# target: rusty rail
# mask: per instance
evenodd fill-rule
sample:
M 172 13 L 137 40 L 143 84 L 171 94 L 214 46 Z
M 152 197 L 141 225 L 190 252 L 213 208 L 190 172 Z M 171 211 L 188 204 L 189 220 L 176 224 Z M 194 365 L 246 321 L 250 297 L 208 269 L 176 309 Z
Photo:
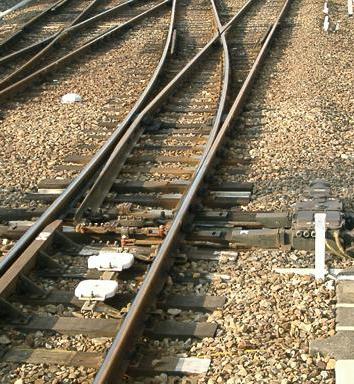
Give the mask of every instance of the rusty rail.
M 124 131 L 118 127 L 113 133 L 109 139 L 100 149 L 77 177 L 72 182 L 60 196 L 53 202 L 30 228 L 16 243 L 5 258 L 0 263 L 0 276 L 4 274 L 8 267 L 12 264 L 43 229 L 48 224 L 59 217 L 64 217 L 65 215 L 82 196 L 92 183 L 92 179 L 104 164 L 124 133 Z M 148 85 L 124 121 L 129 122 L 135 117 L 135 113 L 143 107 L 146 100 L 156 83 L 166 61 L 168 57 L 169 49 L 172 43 L 173 31 L 175 20 L 175 16 L 176 0 L 173 0 L 169 30 L 164 49 L 160 60 Z M 155 7 L 161 7 L 169 3 L 169 0 L 163 2 Z M 148 12 L 155 10 L 144 11 L 144 15 Z M 108 32 L 115 33 L 117 29 Z M 140 19 L 143 14 L 136 16 Z
M 126 127 L 124 134 L 104 166 L 91 189 L 80 206 L 75 216 L 75 221 L 80 221 L 86 211 L 97 212 L 113 183 L 115 175 L 118 173 L 123 164 L 128 153 L 143 132 L 143 128 L 142 123 L 144 118 L 156 110 L 186 77 L 191 72 L 196 69 L 201 60 L 208 55 L 215 45 L 219 43 L 220 36 L 227 30 L 227 25 L 216 34 L 185 66 L 158 94 L 139 114 L 129 127 Z M 222 114 L 225 108 L 226 94 L 227 89 L 224 84 L 223 94 L 220 100 L 219 107 L 211 135 L 215 136 L 221 121 Z M 231 20 L 230 25 L 234 24 L 245 12 L 254 0 L 249 0 Z M 228 77 L 228 72 L 226 67 L 224 75 Z
M 74 0 L 60 0 L 55 3 L 56 4 L 51 5 L 45 9 L 37 15 L 28 21 L 24 24 L 10 36 L 1 42 L 0 47 L 1 50 L 8 48 L 8 46 L 12 44 L 21 37 L 21 36 L 35 25 L 35 23 L 39 21 L 46 16 L 51 12 L 55 12 L 56 11 L 66 4 L 73 1 Z
M 217 153 L 227 138 L 226 133 L 231 129 L 232 125 L 242 109 L 247 96 L 251 88 L 258 71 L 265 57 L 276 32 L 290 4 L 290 0 L 286 0 L 281 11 L 263 45 L 247 77 L 210 149 L 206 149 L 207 151 L 205 158 L 195 174 L 187 191 L 178 205 L 177 212 L 170 229 L 158 252 L 156 257 L 121 327 L 95 379 L 95 384 L 114 383 L 125 372 L 134 341 L 141 335 L 148 308 L 153 304 L 157 294 L 162 288 L 169 269 L 173 263 L 173 250 L 183 234 L 182 227 L 190 213 L 190 206 L 196 201 L 198 191 L 205 183 L 205 177 L 217 159 Z M 231 21 L 222 29 L 223 33 L 231 27 Z
M 61 58 L 43 67 L 28 75 L 28 72 L 37 64 L 50 52 L 54 50 L 57 44 L 68 38 L 70 34 L 74 33 L 81 29 L 86 27 L 92 24 L 98 20 L 102 19 L 138 1 L 139 0 L 128 0 L 123 3 L 83 21 L 84 16 L 88 14 L 94 6 L 98 4 L 99 0 L 93 0 L 77 18 L 66 28 L 54 35 L 35 44 L 45 47 L 19 68 L 3 79 L 0 83 L 0 101 L 5 101 L 6 99 L 27 87 L 37 79 L 73 59 L 84 52 L 90 47 L 120 31 L 132 24 L 136 22 L 149 13 L 149 11 L 156 10 L 161 3 L 145 12 L 143 12 L 134 18 L 134 17 L 124 24 L 113 27 L 107 32 L 102 32 L 78 48 L 70 52 Z M 1 59 L 0 62 L 4 63 L 21 54 L 27 52 L 33 48 L 33 45 L 16 52 L 15 52 Z

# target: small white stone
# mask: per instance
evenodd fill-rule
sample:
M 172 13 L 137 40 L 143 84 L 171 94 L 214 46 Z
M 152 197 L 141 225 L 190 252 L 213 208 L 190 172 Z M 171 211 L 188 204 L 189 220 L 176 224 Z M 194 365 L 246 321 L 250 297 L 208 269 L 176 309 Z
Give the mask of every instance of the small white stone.
M 82 100 L 81 96 L 77 94 L 73 93 L 69 93 L 62 96 L 61 101 L 64 104 L 68 104 L 72 103 L 81 102 Z
M 169 308 L 167 311 L 168 313 L 175 316 L 176 315 L 180 314 L 182 311 L 180 309 L 174 308 Z

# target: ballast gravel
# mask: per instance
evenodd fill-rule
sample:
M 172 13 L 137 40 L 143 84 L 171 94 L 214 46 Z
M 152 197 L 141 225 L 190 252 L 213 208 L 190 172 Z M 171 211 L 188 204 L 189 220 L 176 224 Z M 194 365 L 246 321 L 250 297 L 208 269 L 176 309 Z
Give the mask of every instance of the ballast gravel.
M 3 40 L 7 38 L 18 29 L 25 23 L 36 16 L 51 4 L 53 4 L 57 1 L 53 0 L 35 0 L 18 9 L 11 12 L 4 16 L 0 20 L 0 45 Z M 21 0 L 2 0 L 0 6 L 0 13 L 8 10 L 18 4 Z
M 354 29 L 352 19 L 347 18 L 345 2 L 329 1 L 329 8 L 334 22 L 332 30 L 339 19 L 339 31 L 326 33 L 322 31 L 323 13 L 323 1 L 302 0 L 292 4 L 286 24 L 254 88 L 252 104 L 248 103 L 248 110 L 259 114 L 256 129 L 250 130 L 248 147 L 251 161 L 246 173 L 237 180 L 256 182 L 256 197 L 246 209 L 285 209 L 299 198 L 310 179 L 322 177 L 331 182 L 335 193 L 344 198 L 347 207 L 353 207 L 352 172 L 354 155 L 352 150 L 354 105 L 351 94 L 354 74 L 352 70 Z M 198 292 L 225 296 L 227 300 L 225 307 L 210 314 L 207 321 L 217 321 L 219 328 L 215 339 L 180 342 L 165 340 L 153 343 L 153 347 L 185 356 L 208 357 L 213 360 L 206 378 L 175 380 L 182 383 L 195 382 L 211 384 L 255 384 L 334 383 L 334 362 L 330 357 L 310 356 L 308 346 L 310 340 L 334 335 L 334 321 L 335 290 L 332 280 L 316 281 L 311 277 L 275 273 L 273 267 L 308 266 L 311 255 L 304 253 L 257 250 L 242 252 L 232 262 L 225 260 L 204 268 L 231 277 L 226 281 L 215 281 L 204 289 L 198 288 Z M 164 375 L 150 379 L 141 379 L 145 383 L 166 383 L 170 380 Z M 249 119 L 245 113 L 242 127 L 247 131 L 247 126 L 255 125 L 255 115 Z M 186 266 L 190 271 L 194 267 L 200 272 L 200 265 Z M 174 315 L 176 319 L 184 313 Z
M 252 94 L 238 125 L 241 141 L 236 138 L 230 152 L 236 155 L 241 153 L 250 160 L 242 175 L 230 177 L 226 173 L 219 179 L 255 182 L 255 195 L 247 210 L 286 210 L 302 196 L 304 189 L 312 179 L 322 178 L 330 182 L 334 195 L 344 199 L 346 208 L 353 209 L 353 123 L 354 102 L 351 95 L 354 76 L 351 64 L 354 58 L 352 47 L 354 40 L 353 20 L 347 17 L 346 3 L 330 1 L 331 30 L 326 34 L 322 29 L 323 17 L 323 1 L 303 1 L 293 3 L 284 26 L 253 88 Z M 216 271 L 220 273 L 229 273 L 231 281 L 220 285 L 212 284 L 208 292 L 224 295 L 230 300 L 226 306 L 211 317 L 220 324 L 220 332 L 215 340 L 199 344 L 195 351 L 210 351 L 210 344 L 214 346 L 215 352 L 206 384 L 225 383 L 229 384 L 258 383 L 286 384 L 295 383 L 334 383 L 335 361 L 329 357 L 313 356 L 309 355 L 309 343 L 312 339 L 331 337 L 335 332 L 335 283 L 331 280 L 315 281 L 313 277 L 293 274 L 277 274 L 272 268 L 293 268 L 314 267 L 313 253 L 269 251 L 240 252 L 236 265 L 220 264 Z M 352 266 L 352 260 L 337 260 L 334 255 L 327 262 L 328 266 Z M 337 23 L 340 29 L 334 33 Z
M 256 192 L 253 202 L 248 206 L 248 210 L 261 209 L 284 209 L 297 200 L 311 180 L 318 178 L 326 179 L 333 188 L 334 195 L 343 198 L 347 208 L 353 208 L 353 172 L 354 152 L 352 144 L 354 136 L 354 100 L 353 95 L 354 73 L 352 64 L 354 57 L 353 47 L 354 37 L 353 19 L 347 16 L 347 3 L 336 0 L 328 2 L 331 24 L 329 33 L 322 31 L 323 15 L 323 1 L 313 2 L 303 0 L 292 5 L 292 10 L 271 53 L 250 96 L 251 102 L 246 105 L 247 112 L 243 114 L 239 128 L 242 133 L 246 148 L 243 152 L 251 161 L 240 179 L 255 183 Z M 333 31 L 338 23 L 340 29 L 336 32 Z
M 124 118 L 147 84 L 160 58 L 166 37 L 170 13 L 166 12 L 149 17 L 124 35 L 124 39 L 118 37 L 112 42 L 102 46 L 97 54 L 93 53 L 76 64 L 70 64 L 45 83 L 37 87 L 27 96 L 19 97 L 1 108 L 1 123 L 0 140 L 2 144 L 2 150 L 0 154 L 0 205 L 14 207 L 30 205 L 24 198 L 25 192 L 35 190 L 40 179 L 60 177 L 65 178 L 74 176 L 73 172 L 59 171 L 55 168 L 62 163 L 66 155 L 91 155 L 107 140 L 113 128 L 107 128 L 101 124 L 103 117 L 114 113 L 118 122 Z M 82 98 L 82 102 L 73 104 L 61 104 L 61 97 L 70 92 L 78 93 Z M 114 105 L 107 110 L 107 106 L 113 99 Z M 153 50 L 147 48 L 153 42 Z
M 236 137 L 230 153 L 250 159 L 242 175 L 234 176 L 219 173 L 220 181 L 230 180 L 256 183 L 254 200 L 244 209 L 251 210 L 286 210 L 302 196 L 304 189 L 312 179 L 323 178 L 331 183 L 334 195 L 343 198 L 347 208 L 353 208 L 353 124 L 354 106 L 352 94 L 354 75 L 352 68 L 354 35 L 353 20 L 347 16 L 346 2 L 328 1 L 331 23 L 329 33 L 322 31 L 323 16 L 323 2 L 303 0 L 292 4 L 289 14 L 254 87 L 238 127 L 242 137 Z M 142 349 L 186 357 L 199 357 L 212 358 L 207 377 L 173 382 L 219 384 L 278 384 L 319 383 L 334 384 L 335 361 L 329 356 L 312 356 L 309 352 L 310 340 L 329 337 L 335 334 L 335 283 L 329 279 L 316 281 L 313 277 L 276 273 L 275 268 L 305 268 L 314 266 L 314 253 L 298 251 L 256 250 L 239 252 L 236 260 L 231 262 L 226 258 L 210 265 L 188 263 L 182 270 L 198 273 L 204 271 L 230 276 L 226 281 L 214 281 L 208 286 L 191 284 L 187 287 L 172 287 L 173 292 L 188 294 L 211 294 L 225 296 L 228 301 L 224 307 L 212 313 L 208 319 L 219 324 L 216 338 L 183 342 L 168 340 L 148 342 Z M 171 383 L 164 374 L 152 379 L 140 378 L 139 383 Z M 327 259 L 327 266 L 350 266 L 352 261 L 338 261 L 334 255 Z M 334 32 L 337 24 L 340 30 Z

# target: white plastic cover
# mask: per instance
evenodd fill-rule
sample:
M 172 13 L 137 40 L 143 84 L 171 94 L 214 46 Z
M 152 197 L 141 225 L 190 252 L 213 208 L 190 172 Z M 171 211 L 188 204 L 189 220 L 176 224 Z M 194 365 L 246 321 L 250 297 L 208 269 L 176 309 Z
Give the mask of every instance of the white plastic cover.
M 70 103 L 81 102 L 82 100 L 81 96 L 77 94 L 73 93 L 69 93 L 62 96 L 61 101 L 62 103 L 67 104 L 65 103 Z
M 101 250 L 98 256 L 92 256 L 88 258 L 88 269 L 96 269 L 104 271 L 121 271 L 130 268 L 134 262 L 134 258 L 133 254 L 127 253 L 120 253 L 113 251 Z
M 329 17 L 327 14 L 324 19 L 323 29 L 327 32 L 329 28 Z
M 92 300 L 103 301 L 108 298 L 113 297 L 116 293 L 118 289 L 118 285 L 117 281 L 109 280 L 84 280 L 79 283 L 75 290 L 75 296 L 80 300 Z

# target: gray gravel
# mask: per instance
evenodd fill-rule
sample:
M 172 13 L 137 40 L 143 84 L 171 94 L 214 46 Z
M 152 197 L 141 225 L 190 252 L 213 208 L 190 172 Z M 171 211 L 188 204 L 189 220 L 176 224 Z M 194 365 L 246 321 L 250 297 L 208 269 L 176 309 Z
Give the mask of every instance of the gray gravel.
M 239 124 L 241 135 L 235 139 L 235 145 L 231 149 L 233 153 L 250 159 L 250 164 L 240 176 L 220 175 L 220 180 L 255 181 L 256 191 L 255 199 L 244 209 L 251 210 L 286 209 L 301 196 L 304 188 L 314 178 L 322 177 L 331 182 L 335 193 L 344 198 L 347 207 L 353 207 L 352 171 L 354 158 L 352 149 L 354 105 L 351 98 L 354 74 L 352 68 L 354 54 L 352 49 L 354 33 L 353 20 L 346 17 L 346 2 L 329 2 L 332 21 L 340 20 L 339 32 L 326 34 L 322 31 L 323 13 L 323 1 L 302 1 L 293 4 L 285 27 L 255 85 L 253 93 Z M 276 250 L 238 252 L 237 261 L 230 261 L 224 256 L 219 263 L 189 263 L 178 269 L 196 273 L 206 271 L 230 275 L 226 282 L 216 280 L 209 285 L 170 286 L 171 292 L 221 295 L 227 297 L 227 304 L 220 310 L 213 312 L 207 320 L 219 323 L 217 338 L 185 343 L 168 340 L 147 342 L 141 349 L 175 355 L 212 358 L 212 364 L 207 376 L 195 382 L 211 384 L 220 383 L 235 384 L 257 383 L 278 384 L 303 383 L 334 383 L 334 360 L 328 357 L 309 356 L 309 340 L 328 337 L 335 333 L 335 286 L 332 280 L 316 281 L 311 276 L 279 275 L 272 270 L 276 267 L 313 267 L 314 254 L 306 252 L 284 252 Z M 351 265 L 351 261 L 342 262 L 330 256 L 326 263 L 330 266 Z M 151 380 L 142 379 L 135 382 L 148 383 L 166 383 L 167 379 L 162 375 Z M 185 315 L 181 313 L 175 317 L 183 319 Z
M 74 174 L 55 171 L 55 166 L 61 164 L 65 156 L 71 154 L 83 155 L 93 153 L 108 137 L 111 131 L 99 125 L 102 118 L 107 113 L 103 107 L 111 100 L 115 100 L 118 121 L 122 119 L 135 102 L 147 83 L 159 59 L 166 35 L 169 16 L 167 12 L 165 17 L 156 18 L 150 17 L 138 28 L 132 29 L 125 40 L 118 39 L 113 50 L 105 50 L 99 55 L 94 55 L 72 68 L 68 67 L 65 71 L 59 73 L 54 80 L 39 87 L 23 102 L 14 102 L 4 107 L 0 134 L 3 150 L 0 155 L 0 197 L 1 205 L 12 206 L 27 206 L 29 202 L 23 201 L 23 192 L 35 189 L 40 179 L 56 177 L 69 177 Z M 83 102 L 73 105 L 61 104 L 60 97 L 70 91 L 82 95 Z M 156 44 L 157 53 L 145 49 L 149 41 Z M 139 75 L 130 75 L 139 67 Z
M 11 35 L 15 30 L 45 9 L 48 5 L 53 4 L 57 1 L 53 0 L 49 1 L 47 0 L 36 0 L 29 3 L 23 7 L 16 10 L 3 17 L 0 21 L 0 42 L 4 39 Z M 6 11 L 21 1 L 19 0 L 2 0 L 0 6 L 0 12 Z
M 244 115 L 240 127 L 244 134 L 241 141 L 251 162 L 246 174 L 235 178 L 256 183 L 256 197 L 248 209 L 263 209 L 284 208 L 296 201 L 309 181 L 315 178 L 324 178 L 330 182 L 338 195 L 344 198 L 348 207 L 352 207 L 353 188 L 352 184 L 354 155 L 352 144 L 354 135 L 353 124 L 354 107 L 352 93 L 354 74 L 352 67 L 354 56 L 352 48 L 354 39 L 353 20 L 346 16 L 346 4 L 338 1 L 331 1 L 329 6 L 332 20 L 340 20 L 340 30 L 336 33 L 331 32 L 327 34 L 322 31 L 323 14 L 321 1 L 312 2 L 302 1 L 292 6 L 294 16 L 288 18 L 288 27 L 283 30 L 280 42 L 272 52 L 260 77 L 255 85 L 251 103 L 247 106 L 249 112 Z
M 288 24 L 255 86 L 254 98 L 248 109 L 256 113 L 251 117 L 244 113 L 242 127 L 246 132 L 245 146 L 252 162 L 245 175 L 234 179 L 242 181 L 254 181 L 256 185 L 256 198 L 246 209 L 284 209 L 297 200 L 310 180 L 316 177 L 326 177 L 340 196 L 345 198 L 347 207 L 352 207 L 352 134 L 354 105 L 350 97 L 352 90 L 353 35 L 352 20 L 347 18 L 344 4 L 333 2 L 333 20 L 341 20 L 339 33 L 324 34 L 321 28 L 323 2 L 303 0 L 293 4 Z M 274 266 L 310 266 L 313 260 L 311 254 L 300 252 L 266 251 L 239 252 L 235 261 L 222 258 L 220 263 L 192 263 L 180 268 L 198 273 L 203 270 L 230 275 L 227 281 L 215 281 L 210 285 L 196 287 L 191 284 L 183 289 L 171 286 L 171 290 L 178 292 L 221 295 L 227 297 L 227 304 L 220 310 L 213 312 L 206 320 L 218 322 L 219 328 L 216 339 L 180 342 L 166 340 L 150 342 L 145 347 L 152 350 L 168 351 L 171 355 L 208 357 L 212 358 L 212 365 L 207 377 L 197 381 L 206 384 L 224 383 L 231 384 L 262 383 L 276 384 L 305 383 L 333 383 L 333 359 L 309 356 L 308 344 L 311 339 L 334 335 L 334 316 L 335 290 L 332 281 L 316 281 L 312 278 L 293 275 L 280 275 L 273 272 Z M 169 314 L 177 319 L 205 320 L 204 315 L 181 312 Z M 140 382 L 165 383 L 167 379 L 162 375 L 157 378 Z M 256 129 L 246 130 L 251 125 L 256 125 Z
M 241 135 L 232 148 L 232 153 L 250 157 L 250 165 L 244 169 L 246 174 L 232 177 L 225 175 L 220 179 L 254 182 L 256 189 L 255 199 L 245 208 L 249 210 L 286 209 L 300 197 L 306 185 L 314 178 L 324 178 L 332 184 L 334 193 L 345 199 L 346 207 L 353 208 L 352 165 L 353 115 L 354 107 L 351 97 L 354 74 L 350 66 L 354 56 L 351 48 L 354 36 L 352 20 L 347 17 L 344 3 L 331 2 L 332 20 L 340 20 L 340 32 L 325 34 L 322 30 L 322 2 L 302 1 L 293 5 L 287 23 L 255 85 L 253 93 L 239 124 Z M 208 375 L 208 384 L 219 383 L 334 383 L 334 361 L 328 357 L 310 356 L 308 352 L 308 344 L 311 339 L 328 337 L 334 334 L 335 319 L 335 287 L 331 280 L 317 282 L 310 276 L 278 275 L 272 271 L 272 267 L 309 267 L 314 265 L 313 254 L 303 252 L 256 251 L 252 252 L 240 252 L 236 265 L 220 264 L 216 271 L 220 273 L 228 273 L 231 277 L 230 283 L 211 285 L 211 292 L 225 295 L 230 302 L 221 311 L 215 312 L 211 318 L 220 324 L 220 332 L 216 340 L 200 343 L 192 352 L 214 351 L 211 368 Z M 328 266 L 352 265 L 352 261 L 342 262 L 331 256 Z M 213 356 L 213 352 L 207 352 L 206 356 Z

